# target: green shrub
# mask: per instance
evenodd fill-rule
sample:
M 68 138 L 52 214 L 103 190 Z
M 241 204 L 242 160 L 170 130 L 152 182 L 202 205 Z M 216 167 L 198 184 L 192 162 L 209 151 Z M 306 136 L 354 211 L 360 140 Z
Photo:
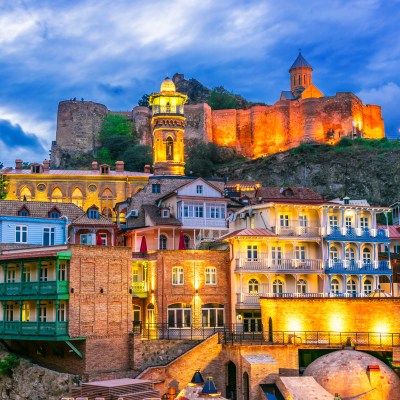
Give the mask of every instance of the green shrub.
M 337 145 L 337 147 L 348 147 L 353 146 L 353 140 L 351 138 L 347 137 L 343 137 L 339 142 Z
M 17 366 L 18 362 L 18 357 L 15 355 L 11 355 L 4 357 L 0 362 L 0 374 L 2 375 L 6 375 L 11 376 L 12 374 L 12 369 Z

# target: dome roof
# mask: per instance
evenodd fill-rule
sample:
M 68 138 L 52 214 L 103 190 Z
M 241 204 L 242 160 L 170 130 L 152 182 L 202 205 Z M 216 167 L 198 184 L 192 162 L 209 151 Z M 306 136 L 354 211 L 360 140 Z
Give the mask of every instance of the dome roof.
M 308 63 L 302 55 L 300 51 L 298 56 L 292 65 L 289 70 L 290 71 L 295 68 L 301 67 L 305 67 L 312 68 L 310 64 Z
M 394 371 L 384 363 L 378 359 L 366 353 L 352 350 L 343 350 L 330 353 L 319 358 L 309 365 L 304 372 L 304 376 L 311 376 L 325 389 L 333 395 L 338 392 L 342 398 L 354 397 L 364 393 L 371 392 L 364 398 L 369 399 L 379 399 L 384 398 L 390 400 L 395 400 L 400 392 L 400 380 Z M 374 374 L 379 374 L 376 381 L 371 375 L 371 366 Z
M 161 84 L 160 91 L 161 92 L 175 92 L 176 90 L 176 88 L 174 82 L 168 77 L 166 77 Z

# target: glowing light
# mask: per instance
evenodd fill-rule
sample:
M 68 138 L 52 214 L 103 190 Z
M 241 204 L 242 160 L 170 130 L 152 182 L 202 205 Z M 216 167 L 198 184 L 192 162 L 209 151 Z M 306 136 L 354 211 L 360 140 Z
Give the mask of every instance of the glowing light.
M 333 314 L 330 316 L 329 323 L 329 329 L 332 331 L 344 331 L 345 329 L 344 330 L 345 327 L 344 316 L 339 314 Z
M 293 318 L 288 321 L 288 330 L 291 331 L 296 331 L 296 332 L 304 330 L 302 328 L 302 326 L 299 320 Z
M 379 321 L 373 328 L 373 332 L 380 333 L 389 333 L 390 331 L 388 325 L 383 322 Z

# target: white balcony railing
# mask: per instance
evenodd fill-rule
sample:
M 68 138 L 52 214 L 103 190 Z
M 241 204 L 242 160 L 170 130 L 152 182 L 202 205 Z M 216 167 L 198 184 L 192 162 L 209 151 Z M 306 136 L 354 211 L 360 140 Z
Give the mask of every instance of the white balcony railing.
M 302 293 L 279 293 L 261 292 L 252 294 L 243 292 L 244 293 L 236 293 L 237 300 L 237 304 L 248 305 L 250 306 L 259 305 L 259 301 L 260 297 L 265 297 L 288 298 L 308 298 L 313 297 L 311 298 L 326 297 L 331 297 L 329 293 L 316 293 L 312 292 Z
M 227 225 L 226 220 L 221 218 L 196 218 L 183 217 L 179 218 L 179 219 L 182 224 L 183 224 L 183 228 L 188 227 L 201 227 L 206 228 L 208 227 L 213 228 L 217 227 L 218 228 L 225 228 Z
M 305 226 L 299 226 L 294 223 L 294 221 L 290 221 L 292 222 L 290 226 L 278 226 L 272 227 L 273 232 L 280 236 L 287 236 L 294 237 L 292 236 L 305 237 L 317 237 L 321 235 L 321 227 Z
M 323 235 L 335 235 L 355 237 L 374 238 L 389 238 L 389 233 L 387 229 L 364 228 L 358 227 L 359 228 L 349 227 L 328 226 L 323 229 Z
M 319 259 L 276 259 L 268 258 L 268 254 L 262 253 L 256 258 L 249 258 L 245 255 L 240 255 L 236 260 L 236 270 L 247 271 L 296 271 L 311 271 L 320 272 L 324 269 L 323 260 Z

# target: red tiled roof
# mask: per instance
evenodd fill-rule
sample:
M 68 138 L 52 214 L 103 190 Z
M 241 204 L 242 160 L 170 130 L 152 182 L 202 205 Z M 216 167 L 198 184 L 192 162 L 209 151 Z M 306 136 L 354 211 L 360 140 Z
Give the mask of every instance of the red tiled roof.
M 305 200 L 313 202 L 321 202 L 325 199 L 318 193 L 308 188 L 300 187 L 259 187 L 255 195 L 255 198 L 262 197 L 264 201 L 276 201 L 295 202 L 299 200 Z
M 221 237 L 220 240 L 224 240 L 233 237 L 259 237 L 261 236 L 266 237 L 264 236 L 274 237 L 277 235 L 276 234 L 270 230 L 265 228 L 255 228 L 253 229 L 249 228 L 245 228 L 247 229 L 237 230 Z
M 7 175 L 30 175 L 34 176 L 49 175 L 68 175 L 75 176 L 73 175 L 81 176 L 85 176 L 89 175 L 92 176 L 113 177 L 129 177 L 133 176 L 142 177 L 147 177 L 152 176 L 152 174 L 141 172 L 136 172 L 126 171 L 120 172 L 112 170 L 107 174 L 103 174 L 98 170 L 50 170 L 46 170 L 41 173 L 32 173 L 30 169 L 15 170 L 15 169 L 6 168 L 0 171 L 0 173 Z
M 388 226 L 389 230 L 389 238 L 392 239 L 400 240 L 400 226 L 392 225 L 390 225 Z M 378 229 L 387 229 L 387 226 L 378 226 Z

